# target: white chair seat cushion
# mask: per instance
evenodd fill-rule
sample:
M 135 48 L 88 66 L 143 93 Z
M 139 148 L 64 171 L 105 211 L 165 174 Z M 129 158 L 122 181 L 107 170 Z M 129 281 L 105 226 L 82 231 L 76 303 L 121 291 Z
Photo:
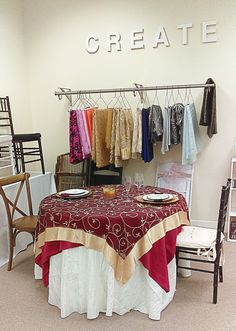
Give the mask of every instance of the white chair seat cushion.
M 180 247 L 193 248 L 201 248 L 203 249 L 208 248 L 212 248 L 214 245 L 216 240 L 216 236 L 217 232 L 216 229 L 204 228 L 205 227 L 187 226 L 183 226 L 181 231 L 178 235 L 177 237 L 177 241 L 176 245 Z M 221 238 L 222 241 L 224 237 L 222 233 Z

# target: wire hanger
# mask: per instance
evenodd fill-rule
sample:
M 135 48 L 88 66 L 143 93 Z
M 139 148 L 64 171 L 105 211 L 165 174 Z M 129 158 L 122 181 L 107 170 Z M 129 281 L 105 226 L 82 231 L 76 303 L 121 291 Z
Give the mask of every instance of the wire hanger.
M 99 97 L 95 102 L 95 106 L 99 106 L 99 105 L 100 100 L 105 106 L 105 108 L 108 108 L 108 104 L 107 103 L 102 96 L 102 93 L 100 89 Z
M 168 106 L 170 106 L 171 104 L 171 106 L 175 103 L 174 92 L 172 87 L 170 94 L 170 96 L 168 102 Z
M 123 98 L 124 104 L 126 109 L 131 109 L 131 104 L 130 106 L 129 100 L 128 100 L 125 92 L 123 92 Z
M 188 89 L 186 86 L 185 90 L 184 99 L 184 104 L 185 106 L 188 102 Z
M 109 101 L 107 106 L 109 107 L 107 108 L 114 107 L 116 103 L 118 98 L 117 97 L 117 92 L 115 91 L 113 96 L 110 101 Z M 112 106 L 113 101 L 114 103 Z
M 148 108 L 150 107 L 150 104 L 147 92 L 144 92 L 144 100 L 143 98 L 144 103 L 143 101 L 145 107 Z
M 90 97 L 86 94 L 84 94 L 84 101 L 86 105 L 86 108 L 91 108 L 93 105 L 90 99 L 88 98 Z
M 183 105 L 184 101 L 179 89 L 177 91 L 176 99 L 175 97 L 175 102 L 173 103 L 178 103 L 178 101 L 179 99 L 181 104 L 182 103 Z
M 123 108 L 125 108 L 122 95 L 121 92 L 120 90 L 119 95 L 117 98 L 117 100 L 114 106 L 114 107 L 122 109 Z
M 160 104 L 157 91 L 156 89 L 153 101 L 153 105 L 155 105 L 155 102 L 157 105 L 161 105 Z
M 71 103 L 69 111 L 72 110 L 74 109 L 72 108 L 77 108 L 75 106 L 79 100 L 80 97 L 78 93 L 77 96 L 73 103 L 71 101 Z
M 191 91 L 191 88 L 189 88 L 189 104 L 191 100 L 192 103 L 194 103 L 194 99 Z
M 169 107 L 169 90 L 167 87 L 165 95 L 165 107 Z

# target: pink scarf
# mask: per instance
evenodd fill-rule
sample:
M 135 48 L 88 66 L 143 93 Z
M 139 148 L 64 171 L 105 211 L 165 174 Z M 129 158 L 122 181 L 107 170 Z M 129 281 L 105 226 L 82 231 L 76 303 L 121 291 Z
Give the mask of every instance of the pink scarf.
M 88 143 L 86 131 L 84 119 L 83 112 L 83 110 L 78 109 L 77 111 L 76 109 L 77 123 L 79 131 L 80 138 L 82 149 L 83 159 L 90 157 L 91 153 L 91 151 Z

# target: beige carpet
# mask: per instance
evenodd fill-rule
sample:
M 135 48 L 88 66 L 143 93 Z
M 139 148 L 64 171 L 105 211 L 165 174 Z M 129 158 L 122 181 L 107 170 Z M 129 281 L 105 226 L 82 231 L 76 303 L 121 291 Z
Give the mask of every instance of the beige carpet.
M 161 321 L 152 321 L 145 315 L 141 313 L 133 311 L 122 316 L 119 316 L 115 314 L 111 317 L 107 317 L 102 313 L 96 320 L 87 320 L 85 315 L 80 315 L 75 313 L 64 319 L 60 319 L 60 312 L 58 308 L 48 304 L 47 299 L 47 289 L 43 287 L 42 282 L 38 280 L 34 280 L 33 273 L 33 258 L 32 247 L 29 247 L 27 251 L 21 253 L 14 259 L 14 269 L 10 272 L 6 271 L 6 266 L 0 267 L 0 331 L 29 331 L 50 331 L 48 330 L 65 331 L 101 331 L 110 330 L 115 331 L 132 330 L 136 331 L 155 330 L 196 330 L 200 331 L 205 330 L 209 331 L 222 330 L 236 331 L 236 243 L 226 243 L 225 247 L 226 259 L 224 277 L 224 283 L 219 285 L 218 305 L 212 305 L 212 279 L 211 275 L 196 272 L 189 278 L 178 278 L 176 295 L 171 303 L 162 313 Z

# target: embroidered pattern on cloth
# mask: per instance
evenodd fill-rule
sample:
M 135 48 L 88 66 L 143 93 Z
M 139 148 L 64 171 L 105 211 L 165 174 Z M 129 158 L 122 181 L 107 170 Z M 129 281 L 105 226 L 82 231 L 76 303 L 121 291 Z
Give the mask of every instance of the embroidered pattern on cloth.
M 67 228 L 82 229 L 86 232 L 90 232 L 107 239 L 108 243 L 114 250 L 118 250 L 119 254 L 123 257 L 127 256 L 135 243 L 152 227 L 161 221 L 166 217 L 181 211 L 187 212 L 187 208 L 186 201 L 180 193 L 178 196 L 180 200 L 175 203 L 163 206 L 161 209 L 153 209 L 151 205 L 146 205 L 146 208 L 140 208 L 133 197 L 137 195 L 137 191 L 130 192 L 131 199 L 129 203 L 123 201 L 122 196 L 124 189 L 123 185 L 118 185 L 116 189 L 116 198 L 113 203 L 105 199 L 101 193 L 95 193 L 101 191 L 101 188 L 98 186 L 94 188 L 94 193 L 85 199 L 77 199 L 64 201 L 55 195 L 45 198 L 40 206 L 40 210 L 38 226 L 38 233 L 43 232 L 46 227 L 52 227 L 59 226 L 63 228 Z M 145 186 L 145 194 L 155 192 L 156 188 L 151 186 Z M 173 192 L 174 191 L 161 189 L 158 191 Z
M 81 143 L 80 138 L 79 131 L 77 123 L 77 119 L 76 112 L 75 110 L 71 110 L 70 113 L 70 162 L 73 164 L 75 164 L 81 161 L 83 158 Z
M 56 195 L 47 196 L 41 203 L 40 207 L 39 220 L 36 231 L 35 260 L 43 269 L 45 284 L 47 283 L 49 268 L 49 257 L 65 249 L 82 245 L 102 252 L 107 261 L 114 269 L 116 279 L 123 284 L 128 281 L 135 269 L 135 262 L 142 257 L 141 261 L 148 270 L 150 275 L 168 292 L 169 288 L 167 266 L 175 253 L 176 236 L 180 231 L 181 225 L 189 223 L 188 219 L 186 202 L 182 195 L 178 194 L 179 200 L 169 205 L 164 205 L 159 210 L 149 205 L 141 209 L 134 198 L 138 193 L 137 188 L 130 192 L 130 202 L 123 200 L 124 185 L 116 185 L 116 200 L 107 201 L 101 193 L 101 186 L 91 187 L 92 194 L 85 199 L 64 200 Z M 156 187 L 145 186 L 145 193 L 155 192 Z M 159 272 L 157 261 L 161 264 L 161 270 L 165 274 Z M 153 254 L 157 256 L 155 260 L 149 258 Z

